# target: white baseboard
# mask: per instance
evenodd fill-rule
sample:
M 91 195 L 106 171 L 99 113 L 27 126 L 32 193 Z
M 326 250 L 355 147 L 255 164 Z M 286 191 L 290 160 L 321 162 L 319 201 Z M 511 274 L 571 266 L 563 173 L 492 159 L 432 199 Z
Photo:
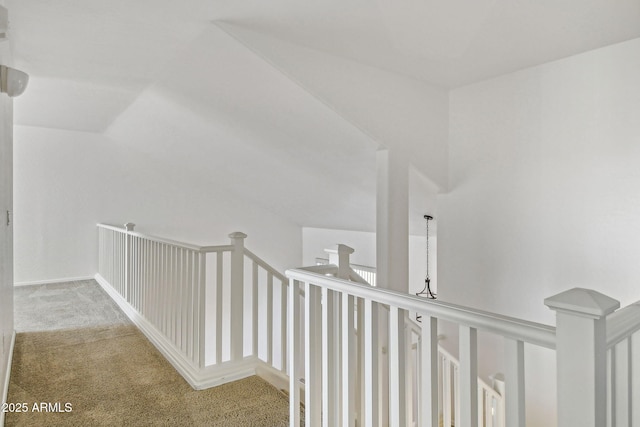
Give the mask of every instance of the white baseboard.
M 91 280 L 95 278 L 92 276 L 84 276 L 80 277 L 73 277 L 53 279 L 48 280 L 32 281 L 18 282 L 14 283 L 14 286 L 26 286 L 33 285 L 52 284 L 77 281 Z
M 7 402 L 11 371 L 13 355 L 15 346 L 16 335 L 16 331 L 13 331 L 10 345 L 9 350 L 9 354 L 6 368 L 3 388 L 2 399 L 2 404 Z M 5 416 L 4 411 L 0 411 L 0 427 L 4 427 L 4 420 Z
M 238 362 L 226 362 L 219 365 L 202 368 L 198 367 L 178 349 L 152 324 L 135 310 L 100 274 L 96 274 L 94 278 L 130 319 L 188 383 L 196 390 L 201 390 L 241 379 L 255 374 L 259 365 L 265 363 L 254 357 L 247 357 Z

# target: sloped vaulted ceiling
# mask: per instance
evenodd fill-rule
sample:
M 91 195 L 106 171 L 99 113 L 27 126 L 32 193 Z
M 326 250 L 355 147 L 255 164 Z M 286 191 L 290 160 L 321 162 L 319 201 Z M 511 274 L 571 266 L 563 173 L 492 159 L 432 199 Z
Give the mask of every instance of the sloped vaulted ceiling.
M 106 133 L 117 141 L 175 166 L 179 163 L 206 181 L 215 182 L 302 225 L 372 230 L 375 216 L 375 150 L 380 146 L 408 148 L 416 170 L 429 182 L 420 188 L 447 190 L 447 89 L 640 36 L 640 3 L 634 0 L 577 0 L 513 2 L 509 0 L 445 0 L 364 2 L 333 0 L 319 2 L 198 0 L 111 0 L 8 0 L 16 66 L 32 75 L 30 90 L 16 100 L 15 121 L 22 125 Z

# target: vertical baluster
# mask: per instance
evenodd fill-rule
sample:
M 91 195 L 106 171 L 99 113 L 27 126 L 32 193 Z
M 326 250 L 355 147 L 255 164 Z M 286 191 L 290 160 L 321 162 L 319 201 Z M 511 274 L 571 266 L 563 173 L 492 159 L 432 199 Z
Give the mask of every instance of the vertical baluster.
M 187 254 L 187 273 L 185 286 L 186 294 L 184 299 L 185 301 L 185 316 L 184 320 L 185 324 L 185 349 L 187 356 L 191 359 L 193 358 L 192 347 L 192 331 L 193 333 L 191 318 L 192 320 L 192 304 L 193 296 L 192 298 L 193 286 L 192 288 L 193 280 L 193 259 L 195 251 L 190 250 Z
M 404 324 L 405 315 L 406 311 L 390 305 L 389 323 L 389 423 L 391 427 L 404 426 L 407 424 L 406 415 L 406 400 L 405 373 L 404 354 L 406 350 Z
M 364 341 L 364 349 L 363 353 L 364 361 L 364 405 L 365 409 L 364 418 L 364 426 L 369 427 L 374 427 L 379 425 L 379 414 L 378 410 L 379 402 L 379 393 L 378 368 L 379 364 L 378 327 L 378 304 L 368 299 L 364 299 L 364 327 L 363 331 Z
M 147 243 L 147 239 L 139 238 L 139 280 L 138 301 L 139 311 L 144 317 L 144 293 L 145 285 L 144 281 L 145 277 L 146 261 L 146 255 L 145 248 Z
M 525 427 L 525 386 L 524 353 L 524 341 L 505 338 L 505 387 L 506 423 L 508 426 L 521 427 Z
M 222 348 L 223 326 L 223 256 L 223 252 L 218 251 L 216 258 L 216 322 L 215 326 L 216 336 L 216 363 L 218 364 L 222 363 Z
M 616 391 L 615 384 L 615 347 L 610 349 L 606 353 L 606 370 L 607 374 L 606 387 L 606 417 L 607 427 L 616 427 L 615 415 L 615 395 Z
M 196 300 L 198 304 L 198 342 L 199 364 L 200 368 L 204 368 L 206 364 L 205 355 L 206 357 L 206 332 L 205 334 L 206 326 L 206 295 L 207 291 L 206 286 L 206 276 L 207 272 L 206 261 L 206 253 L 201 252 L 199 255 L 198 265 L 199 269 L 198 282 L 198 291 Z
M 341 317 L 342 329 L 341 333 L 342 341 L 342 372 L 341 376 L 342 384 L 342 426 L 355 426 L 355 385 L 354 381 L 355 373 L 355 360 L 354 313 L 354 297 L 346 293 L 342 293 L 342 312 Z
M 112 253 L 111 270 L 113 276 L 112 281 L 116 290 L 121 296 L 123 295 L 121 287 L 120 276 L 121 271 L 119 267 L 121 260 L 120 249 L 121 251 L 120 242 L 120 234 L 113 233 L 113 237 L 112 238 L 113 244 L 111 248 Z
M 171 305 L 171 319 L 170 324 L 172 341 L 175 346 L 179 346 L 178 341 L 178 309 L 179 305 L 178 300 L 179 261 L 181 249 L 175 245 L 172 249 L 172 263 L 171 286 L 170 288 L 171 292 L 170 307 Z
M 187 348 L 188 348 L 187 339 L 188 334 L 187 327 L 187 321 L 188 299 L 189 267 L 189 257 L 191 250 L 184 249 L 183 253 L 182 266 L 182 277 L 180 289 L 181 311 L 181 335 L 182 349 L 186 354 L 188 353 Z
M 630 416 L 631 420 L 630 427 L 640 427 L 640 362 L 639 358 L 640 354 L 640 336 L 638 332 L 635 332 L 629 339 L 629 357 L 628 357 L 630 364 L 630 387 L 631 393 L 630 402 L 631 412 Z
M 460 383 L 460 366 L 454 363 L 452 366 L 453 379 L 452 382 L 453 386 L 454 418 L 454 424 L 460 420 L 461 420 L 461 399 L 460 390 L 461 392 Z
M 125 236 L 125 260 L 124 267 L 125 271 L 124 288 L 124 297 L 127 302 L 131 303 L 131 298 L 130 289 L 132 278 L 132 262 L 134 259 L 132 255 L 132 237 L 130 234 L 134 229 L 134 223 L 128 223 L 124 225 L 126 229 Z
M 631 423 L 630 414 L 631 406 L 630 408 L 631 387 L 630 376 L 632 373 L 630 370 L 629 349 L 630 350 L 628 340 L 623 340 L 614 347 L 615 351 L 612 354 L 612 364 L 613 368 L 612 377 L 614 381 L 613 386 L 615 399 L 613 403 L 612 413 L 614 416 L 616 426 L 629 426 Z
M 412 387 L 415 374 L 414 365 L 412 359 L 413 352 L 412 333 L 410 328 L 406 321 L 405 322 L 404 332 L 405 346 L 404 362 L 405 368 L 405 402 L 406 408 L 404 408 L 407 417 L 406 421 L 408 425 L 413 425 L 416 421 L 413 417 L 413 394 Z
M 98 229 L 98 273 L 104 277 L 103 268 L 102 270 L 103 262 L 103 254 L 102 256 L 103 248 L 103 241 L 102 230 L 99 226 Z
M 258 327 L 259 329 L 258 315 L 259 317 L 258 292 L 259 292 L 258 285 L 258 264 L 254 261 L 252 265 L 252 343 L 253 355 L 257 357 L 259 356 L 258 340 L 259 334 Z
M 164 260 L 163 262 L 164 266 L 163 285 L 162 308 L 161 316 L 163 325 L 162 330 L 165 335 L 170 336 L 169 328 L 170 324 L 170 277 L 172 269 L 171 268 L 171 248 L 169 245 L 163 244 L 164 254 Z
M 179 299 L 179 326 L 180 348 L 186 355 L 186 344 L 185 340 L 186 336 L 185 323 L 186 313 L 185 313 L 187 298 L 187 281 L 188 269 L 187 260 L 189 249 L 182 248 L 182 254 L 180 262 L 180 278 L 178 291 Z
M 335 303 L 334 292 L 322 287 L 322 417 L 323 427 L 331 427 L 339 425 L 338 411 L 339 393 L 338 383 L 339 379 L 339 368 L 335 356 L 338 351 L 335 344 L 335 327 L 336 319 L 334 318 L 336 310 Z
M 137 310 L 136 302 L 137 303 L 136 297 L 137 289 L 136 285 L 137 265 L 136 238 L 130 235 L 129 240 L 129 245 L 128 268 L 129 271 L 128 276 L 128 295 L 130 305 L 136 310 Z
M 152 314 L 153 323 L 157 328 L 158 322 L 158 317 L 159 299 L 160 279 L 159 275 L 160 263 L 160 253 L 159 246 L 158 242 L 152 242 L 153 258 L 152 289 L 151 300 Z
M 290 343 L 289 348 L 290 353 L 289 358 L 290 361 L 289 366 L 290 391 L 289 412 L 290 426 L 300 427 L 300 385 L 297 376 L 301 348 L 300 335 L 300 325 L 301 321 L 299 300 L 300 296 L 300 283 L 292 280 L 289 286 L 289 303 L 288 310 L 291 315 L 291 327 L 289 331 L 288 339 Z
M 319 427 L 321 422 L 322 390 L 322 367 L 321 355 L 322 335 L 320 319 L 320 295 L 319 288 L 307 282 L 305 285 L 305 405 L 306 427 Z M 289 365 L 293 364 L 290 360 Z M 289 345 L 293 345 L 290 341 Z
M 273 275 L 270 273 L 268 273 L 267 278 L 267 305 L 266 309 L 267 313 L 266 323 L 267 335 L 267 363 L 272 366 L 273 360 L 273 295 Z
M 198 314 L 199 294 L 199 290 L 198 286 L 200 273 L 200 258 L 207 255 L 198 251 L 193 252 L 192 267 L 192 271 L 190 307 L 189 320 L 191 327 L 190 343 L 191 347 L 191 360 L 197 365 L 199 364 L 198 355 L 198 343 L 199 339 L 198 330 L 199 312 Z
M 174 324 L 175 314 L 174 310 L 175 306 L 175 296 L 174 292 L 175 286 L 176 256 L 176 247 L 172 246 L 169 246 L 169 263 L 168 286 L 167 290 L 168 294 L 167 303 L 167 311 L 168 315 L 167 324 L 168 336 L 171 341 L 175 343 Z
M 181 247 L 174 247 L 173 264 L 172 281 L 171 292 L 172 290 L 171 307 L 172 319 L 171 323 L 173 342 L 176 347 L 179 347 L 179 288 L 180 266 Z
M 444 425 L 447 426 L 452 425 L 452 408 L 453 404 L 452 399 L 452 388 L 451 381 L 452 375 L 451 362 L 447 356 L 443 355 L 442 357 L 443 369 L 442 383 L 443 391 L 442 395 L 443 403 L 443 417 Z
M 366 374 L 365 372 L 364 339 L 364 299 L 358 297 L 356 305 L 356 351 L 356 403 L 358 410 L 356 421 L 357 425 L 362 426 L 366 411 L 365 404 L 365 383 L 364 379 Z
M 133 306 L 139 313 L 139 303 L 138 299 L 139 285 L 139 268 L 140 264 L 139 255 L 139 250 L 138 246 L 139 240 L 137 237 L 132 237 L 132 265 L 131 263 L 132 277 L 133 302 Z
M 287 342 L 284 338 L 287 332 L 287 310 L 285 309 L 287 306 L 287 298 L 286 281 L 282 280 L 281 283 L 281 301 L 280 324 L 281 350 L 281 361 L 280 366 L 282 371 L 286 373 L 287 365 Z
M 145 281 L 144 304 L 145 317 L 149 319 L 150 303 L 150 296 L 153 291 L 153 283 L 152 279 L 153 267 L 153 254 L 152 250 L 153 246 L 153 241 L 147 241 L 146 248 L 146 264 Z
M 460 407 L 461 409 L 459 422 L 461 426 L 477 427 L 478 417 L 478 400 L 477 396 L 478 392 L 477 374 L 477 329 L 462 325 L 459 327 L 460 353 L 459 382 Z M 458 423 L 458 419 L 456 419 L 456 424 Z
M 422 315 L 422 327 L 420 343 L 421 347 L 420 355 L 421 359 L 420 368 L 420 394 L 419 415 L 420 425 L 424 427 L 434 426 L 438 426 L 438 344 L 437 331 L 438 323 L 437 318 L 429 316 L 424 312 Z

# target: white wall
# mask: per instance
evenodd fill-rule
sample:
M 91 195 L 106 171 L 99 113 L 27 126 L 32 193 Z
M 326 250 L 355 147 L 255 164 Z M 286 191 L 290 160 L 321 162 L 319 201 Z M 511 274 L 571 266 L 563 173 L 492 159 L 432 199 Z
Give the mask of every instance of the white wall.
M 4 389 L 9 373 L 10 367 L 8 363 L 10 356 L 11 342 L 14 329 L 13 314 L 13 285 L 12 224 L 6 225 L 6 211 L 12 211 L 12 151 L 13 105 L 12 100 L 5 94 L 0 94 L 0 333 L 1 337 L 0 354 L 0 393 L 4 399 Z M 4 65 L 10 65 L 8 42 L 0 42 L 0 63 Z M 0 414 L 0 425 L 4 418 L 4 414 Z M 0 5 L 4 5 L 4 1 L 0 1 Z
M 301 258 L 301 228 L 257 206 L 249 204 L 218 188 L 216 184 L 191 173 L 187 165 L 165 163 L 97 134 L 17 126 L 15 132 L 15 281 L 19 283 L 87 276 L 93 276 L 97 269 L 97 221 L 121 225 L 128 221 L 136 223 L 138 231 L 202 245 L 227 244 L 229 232 L 242 231 L 248 234 L 247 247 L 281 270 L 299 265 Z
M 448 94 L 447 90 L 416 79 L 337 56 L 272 37 L 263 32 L 258 33 L 241 26 L 218 22 L 217 25 L 234 36 L 350 123 L 354 125 L 379 145 L 406 153 L 417 170 L 441 188 L 447 188 L 447 166 Z
M 455 90 L 450 94 L 450 192 L 439 199 L 439 250 L 440 298 L 545 323 L 555 323 L 554 314 L 543 305 L 543 298 L 576 286 L 596 289 L 627 304 L 639 299 L 640 264 L 637 260 L 640 241 L 640 119 L 640 38 Z M 528 391 L 536 402 L 537 412 L 529 408 L 527 426 L 555 426 L 553 404 L 554 395 L 548 385 L 538 382 L 542 376 L 530 372 Z M 540 373 L 552 374 L 549 365 L 536 360 Z M 485 374 L 493 368 L 484 365 Z

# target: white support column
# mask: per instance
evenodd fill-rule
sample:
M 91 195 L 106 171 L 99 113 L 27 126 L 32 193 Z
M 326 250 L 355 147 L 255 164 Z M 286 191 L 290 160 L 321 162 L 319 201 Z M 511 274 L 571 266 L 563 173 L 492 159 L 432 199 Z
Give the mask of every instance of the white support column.
M 248 236 L 241 232 L 234 232 L 229 235 L 231 242 L 234 248 L 231 254 L 231 260 L 230 319 L 230 324 L 231 328 L 230 337 L 231 342 L 230 347 L 230 359 L 236 361 L 243 359 L 243 322 L 244 306 L 243 302 L 244 274 L 244 239 Z
M 505 338 L 505 389 L 506 425 L 516 427 L 525 427 L 525 392 L 524 357 L 524 342 L 522 341 Z
M 600 427 L 606 425 L 606 358 L 606 316 L 621 306 L 618 301 L 592 290 L 579 288 L 575 288 L 545 299 L 545 304 L 557 313 L 556 336 L 558 419 L 558 427 Z
M 376 280 L 377 286 L 392 289 L 403 292 L 408 292 L 408 264 L 409 230 L 408 226 L 409 212 L 409 163 L 407 158 L 396 151 L 386 149 L 382 149 L 377 152 L 376 246 L 376 262 L 377 273 Z

